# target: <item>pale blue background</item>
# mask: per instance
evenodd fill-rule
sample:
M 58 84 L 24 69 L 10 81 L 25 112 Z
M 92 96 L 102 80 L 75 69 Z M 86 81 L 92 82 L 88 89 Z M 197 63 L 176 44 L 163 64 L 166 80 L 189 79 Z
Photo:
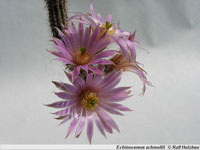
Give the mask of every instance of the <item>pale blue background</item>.
M 94 5 L 95 11 L 101 13 L 104 17 L 108 13 L 112 13 L 114 22 L 120 21 L 122 29 L 129 31 L 137 30 L 137 35 L 140 40 L 143 47 L 149 51 L 149 55 L 141 49 L 137 49 L 138 61 L 145 65 L 145 69 L 148 73 L 148 78 L 156 87 L 154 88 L 148 87 L 146 94 L 142 97 L 138 96 L 142 87 L 142 85 L 138 78 L 130 73 L 124 73 L 121 85 L 131 85 L 134 96 L 123 103 L 135 111 L 129 112 L 124 117 L 118 116 L 113 116 L 118 124 L 121 131 L 121 134 L 116 132 L 112 135 L 107 134 L 107 140 L 95 129 L 93 140 L 93 144 L 148 144 L 171 143 L 193 143 L 200 144 L 200 106 L 200 90 L 199 86 L 200 68 L 200 21 L 199 17 L 200 11 L 200 0 L 122 0 L 95 0 Z M 64 75 L 62 63 L 51 61 L 54 57 L 46 52 L 46 48 L 52 49 L 50 38 L 50 30 L 48 25 L 47 12 L 43 0 L 0 0 L 0 144 L 87 144 L 88 142 L 85 131 L 77 141 L 72 134 L 67 140 L 63 140 L 66 135 L 68 124 L 57 127 L 58 123 L 50 113 L 56 110 L 47 108 L 43 104 L 49 103 L 59 100 L 53 93 L 53 91 L 58 91 L 51 82 L 53 80 L 68 82 Z M 69 0 L 69 11 L 81 11 L 88 12 L 89 4 L 90 0 Z

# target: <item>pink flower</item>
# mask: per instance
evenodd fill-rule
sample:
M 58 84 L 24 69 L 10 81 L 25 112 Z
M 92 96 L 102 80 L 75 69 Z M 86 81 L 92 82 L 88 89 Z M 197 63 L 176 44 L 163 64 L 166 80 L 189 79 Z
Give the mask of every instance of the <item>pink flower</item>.
M 131 87 L 115 87 L 120 82 L 121 74 L 119 71 L 118 73 L 114 73 L 110 74 L 103 78 L 102 76 L 98 75 L 88 74 L 85 82 L 82 78 L 78 77 L 72 82 L 72 76 L 66 72 L 67 77 L 72 83 L 74 85 L 67 84 L 65 83 L 53 82 L 56 86 L 64 92 L 60 92 L 54 93 L 60 98 L 64 101 L 60 101 L 47 105 L 47 106 L 55 108 L 63 108 L 60 111 L 53 113 L 59 117 L 55 119 L 64 120 L 60 123 L 62 124 L 72 119 L 71 123 L 68 129 L 67 138 L 76 128 L 75 135 L 77 139 L 80 135 L 86 123 L 87 123 L 87 134 L 90 144 L 92 139 L 93 133 L 93 124 L 94 122 L 102 135 L 106 137 L 105 131 L 109 133 L 113 133 L 113 129 L 117 130 L 119 133 L 119 129 L 116 123 L 111 117 L 108 113 L 118 115 L 124 115 L 120 111 L 130 111 L 130 109 L 118 103 L 119 102 L 125 100 L 130 97 L 130 90 L 127 90 Z
M 89 25 L 90 26 L 94 29 L 97 25 L 98 26 L 102 29 L 100 31 L 104 33 L 105 31 L 106 33 L 107 39 L 109 39 L 113 42 L 117 43 L 120 47 L 120 49 L 125 57 L 128 59 L 130 58 L 128 57 L 136 57 L 134 46 L 135 44 L 130 38 L 134 35 L 135 37 L 135 31 L 134 33 L 126 32 L 120 29 L 119 24 L 115 24 L 111 23 L 112 16 L 111 14 L 107 15 L 106 20 L 106 21 L 103 20 L 100 14 L 98 14 L 96 15 L 94 11 L 92 2 L 91 0 L 90 7 L 90 15 L 83 13 L 79 12 L 77 13 L 73 16 L 68 19 L 68 22 L 77 22 Z
M 127 37 L 131 34 L 129 32 L 125 32 L 120 29 L 119 24 L 111 24 L 112 16 L 111 14 L 108 14 L 105 22 L 99 13 L 96 15 L 94 11 L 92 2 L 91 0 L 90 7 L 90 14 L 87 14 L 80 12 L 75 13 L 75 15 L 69 18 L 68 21 L 69 22 L 80 22 L 89 25 L 91 25 L 93 29 L 94 28 L 98 25 L 106 30 L 107 30 L 107 34 L 110 35 L 122 37 Z
M 93 31 L 91 28 L 91 26 L 84 28 L 83 24 L 79 22 L 79 26 L 77 30 L 75 26 L 72 22 L 71 26 L 69 25 L 68 24 L 68 29 L 66 29 L 64 33 L 62 32 L 58 29 L 59 34 L 62 39 L 63 40 L 61 40 L 57 38 L 53 38 L 54 43 L 55 41 L 54 47 L 59 51 L 57 52 L 49 50 L 48 50 L 50 53 L 58 57 L 57 60 L 64 62 L 66 64 L 70 65 L 74 67 L 72 74 L 72 81 L 76 80 L 75 79 L 79 74 L 81 70 L 88 72 L 89 70 L 97 74 L 102 74 L 104 73 L 95 66 L 98 64 L 104 65 L 107 64 L 112 64 L 112 61 L 104 59 L 102 59 L 118 53 L 114 50 L 110 50 L 104 51 L 104 50 L 111 42 L 111 40 L 107 39 L 106 34 L 102 33 L 100 37 L 99 35 L 101 28 L 97 25 Z

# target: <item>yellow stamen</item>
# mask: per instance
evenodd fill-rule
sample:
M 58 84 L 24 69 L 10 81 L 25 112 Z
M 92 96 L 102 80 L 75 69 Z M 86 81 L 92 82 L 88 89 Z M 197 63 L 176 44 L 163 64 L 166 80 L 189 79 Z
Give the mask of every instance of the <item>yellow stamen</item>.
M 89 110 L 94 109 L 98 102 L 98 96 L 97 98 L 96 93 L 92 92 L 89 91 L 89 92 L 84 93 L 81 97 L 81 104 L 84 108 L 89 109 Z
M 116 29 L 114 28 L 110 29 L 107 31 L 108 36 L 109 35 L 115 35 L 116 31 Z
M 105 23 L 107 24 L 103 24 L 100 26 L 106 30 L 108 35 L 115 35 L 116 29 L 113 27 L 111 26 L 113 25 L 108 22 Z
M 77 51 L 75 54 L 74 59 L 75 64 L 79 65 L 83 65 L 89 63 L 89 62 L 91 58 L 89 54 L 87 54 L 86 49 L 87 48 L 81 48 L 78 50 Z

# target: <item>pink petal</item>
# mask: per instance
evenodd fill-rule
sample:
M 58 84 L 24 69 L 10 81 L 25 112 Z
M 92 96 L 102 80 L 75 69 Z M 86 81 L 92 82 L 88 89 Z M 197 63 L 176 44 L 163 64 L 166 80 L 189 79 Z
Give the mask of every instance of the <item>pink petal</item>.
M 134 43 L 128 40 L 127 39 L 127 44 L 130 50 L 131 54 L 131 58 L 136 59 L 136 52 L 134 47 Z
M 125 100 L 131 97 L 132 96 L 121 96 L 117 95 L 113 96 L 105 95 L 105 98 L 101 98 L 103 102 L 111 102 L 109 103 L 113 102 L 117 102 Z
M 135 40 L 136 31 L 134 31 L 134 32 L 130 34 L 129 39 L 130 41 L 134 42 Z
M 107 87 L 110 89 L 114 88 L 120 81 L 121 79 L 121 72 L 117 72 L 115 73 L 114 73 L 107 75 L 99 85 L 98 88 L 106 88 L 107 90 Z
M 94 21 L 94 20 L 89 17 L 88 15 L 81 13 L 79 13 L 80 16 L 88 20 L 91 26 L 95 28 L 97 25 Z
M 64 108 L 68 106 L 69 101 L 57 101 L 59 102 L 55 102 L 51 104 L 46 105 L 46 106 L 56 108 Z
M 91 55 L 95 55 L 95 54 L 108 46 L 111 42 L 111 40 L 108 40 L 101 42 L 101 40 L 99 40 L 94 47 L 92 47 L 90 51 L 91 51 Z
M 72 78 L 71 74 L 70 74 L 65 71 L 64 72 L 65 74 L 72 84 L 73 82 L 72 83 Z
M 73 33 L 77 33 L 76 27 L 75 26 L 73 22 L 70 24 L 72 25 L 72 29 Z
M 69 117 L 69 113 L 68 115 L 62 116 L 60 116 L 53 119 L 60 120 L 64 120 Z
M 118 85 L 118 84 L 121 80 L 121 76 L 120 76 L 113 79 L 116 79 L 109 82 L 109 80 L 107 84 L 106 85 L 108 86 L 104 86 L 106 90 L 107 89 L 111 89 Z
M 94 117 L 96 125 L 102 135 L 106 138 L 106 135 L 104 130 L 103 125 L 100 119 L 97 115 L 98 114 L 94 113 Z
M 70 114 L 70 108 L 72 107 L 69 107 L 63 110 L 58 111 L 54 113 L 51 113 L 56 115 L 59 116 L 64 116 L 68 114 L 69 112 Z
M 72 53 L 71 55 L 68 51 L 68 48 L 64 47 L 59 46 L 61 45 L 54 45 L 56 44 L 53 45 L 54 47 L 55 48 L 60 52 L 58 53 L 57 54 L 57 55 L 56 54 L 57 53 L 53 53 L 52 52 L 54 51 L 48 51 L 53 54 L 54 55 L 56 55 L 56 56 L 61 57 L 59 56 L 58 55 L 60 53 L 61 54 L 65 57 L 64 58 L 71 60 L 69 61 L 72 61 Z
M 98 112 L 97 110 L 97 114 L 99 118 L 99 122 L 100 120 L 105 130 L 110 133 L 113 133 L 112 129 L 108 123 L 104 118 L 104 116 L 101 116 Z
M 103 20 L 100 14 L 98 12 L 97 16 L 98 22 L 103 22 Z
M 91 1 L 90 4 L 90 12 L 92 15 L 92 17 L 96 18 L 96 17 L 93 7 L 93 1 Z
M 72 46 L 72 50 L 75 51 L 79 48 L 78 47 L 76 36 L 76 33 L 69 33 L 69 41 L 70 41 Z M 70 29 L 70 28 L 69 27 L 69 29 Z
M 79 66 L 75 68 L 74 69 L 72 73 L 72 82 L 74 82 L 74 81 L 77 77 L 78 76 L 80 71 L 80 67 Z
M 96 27 L 93 32 L 91 37 L 90 40 L 88 47 L 89 49 L 94 43 L 95 45 L 95 42 L 99 32 L 99 26 L 96 26 Z M 90 52 L 90 51 L 89 50 L 89 52 Z
M 94 56 L 92 60 L 98 59 L 102 58 L 107 57 L 118 54 L 119 53 L 115 50 L 111 50 L 103 52 L 102 52 Z
M 113 119 L 103 110 L 100 108 L 99 107 L 98 113 L 101 117 L 102 116 L 106 123 L 108 124 L 119 132 L 120 132 L 120 131 L 117 125 Z
M 63 84 L 63 87 L 65 90 L 66 91 L 73 94 L 74 93 L 75 94 L 78 90 L 76 87 L 66 83 L 64 83 L 60 82 Z
M 140 70 L 133 68 L 128 69 L 126 70 L 134 73 L 138 75 L 142 81 L 143 83 L 143 90 L 141 94 L 143 95 L 145 93 L 146 89 L 146 84 L 150 85 L 151 86 L 153 85 L 151 83 L 147 81 L 145 74 Z
M 68 132 L 66 138 L 72 133 L 75 128 L 76 125 L 79 119 L 78 115 L 77 117 L 76 115 L 73 121 L 72 121 L 68 129 Z
M 69 60 L 68 60 L 65 58 L 56 58 L 55 60 L 61 61 L 65 63 L 65 64 L 76 65 L 74 63 Z
M 79 33 L 77 31 L 75 26 L 73 22 L 71 23 L 72 25 L 72 29 L 74 34 L 76 47 L 74 44 L 75 49 L 78 49 L 80 44 Z
M 59 106 L 53 106 L 53 104 L 55 105 L 57 105 L 53 103 L 53 104 L 48 105 L 49 107 L 54 107 L 54 108 L 66 108 L 66 107 L 70 107 L 73 106 L 77 104 L 77 101 L 76 100 L 68 101 L 66 102 L 66 106 L 63 104 L 64 105 L 59 107 Z M 66 111 L 68 111 L 66 110 Z M 56 102 L 55 102 L 56 103 Z M 58 113 L 58 112 L 57 113 Z
M 59 122 L 59 126 L 65 123 L 71 119 L 71 115 L 70 115 L 60 123 Z
M 55 92 L 55 93 L 58 97 L 66 100 L 70 100 L 75 98 L 75 95 L 74 94 L 70 94 L 65 92 Z
M 90 70 L 95 73 L 101 75 L 105 74 L 104 73 L 98 69 L 91 66 L 89 66 L 89 70 Z
M 95 74 L 93 80 L 93 86 L 95 87 L 99 87 L 99 86 L 102 82 L 103 79 L 101 78 L 103 77 L 97 74 Z
M 80 135 L 82 131 L 85 124 L 85 117 L 83 117 L 80 121 L 78 128 L 77 126 L 76 134 L 75 135 L 77 139 Z
M 69 40 L 66 34 L 65 36 L 62 31 L 59 30 L 61 29 L 57 28 L 57 30 L 60 36 L 64 42 L 68 49 L 67 49 L 71 56 L 73 55 L 73 50 L 71 49 L 73 49 Z
M 88 65 L 86 64 L 87 65 L 79 66 L 88 73 Z
M 82 44 L 83 34 L 84 29 L 83 28 L 83 24 L 81 23 L 79 23 L 79 33 L 80 43 L 81 47 L 83 43 Z
M 63 42 L 61 42 L 63 41 L 59 39 L 54 37 L 53 40 L 53 41 L 57 43 L 55 45 L 63 49 L 65 49 L 65 46 Z M 64 50 L 63 52 L 65 52 Z
M 127 94 L 125 90 L 127 90 L 131 88 L 132 87 L 119 87 L 108 91 L 104 91 L 105 96 L 106 94 L 113 95 L 125 96 L 129 94 L 130 93 L 128 90 Z M 103 91 L 102 90 L 102 92 L 103 92 Z
M 117 103 L 108 103 L 105 105 L 108 105 L 114 109 L 120 110 L 123 111 L 132 111 L 132 110 L 125 106 Z
M 124 40 L 120 38 L 112 37 L 112 38 L 119 46 L 124 56 L 128 59 L 129 59 L 129 51 L 127 47 L 127 45 L 124 41 Z
M 123 114 L 113 108 L 108 105 L 104 104 L 100 104 L 100 106 L 106 110 L 108 112 L 115 115 L 119 115 L 123 116 Z
M 55 86 L 61 90 L 67 92 L 65 88 L 63 83 L 55 82 L 57 81 L 52 81 L 52 84 L 53 82 Z
M 88 27 L 86 27 L 84 36 L 83 47 L 87 49 L 88 43 L 88 42 L 90 39 L 90 33 L 91 29 Z
M 108 16 L 107 14 L 106 21 L 111 22 L 112 16 L 112 14 L 109 14 Z
M 88 141 L 89 139 L 90 145 L 91 143 L 91 142 L 93 134 L 93 121 L 92 117 L 88 117 L 87 131 Z
M 81 78 L 78 76 L 73 83 L 75 86 L 81 89 L 84 89 L 85 87 L 85 81 Z
M 76 23 L 75 22 L 81 23 L 79 24 L 84 24 L 89 25 L 89 23 L 85 21 L 71 18 L 69 19 L 68 20 L 68 21 Z M 80 18 L 80 15 L 78 15 L 75 17 L 79 16 Z
M 83 113 L 82 118 L 81 118 L 78 126 L 75 134 L 75 135 L 77 139 L 80 135 L 84 127 L 86 118 L 85 114 L 85 110 L 83 110 Z
M 54 51 L 48 50 L 47 49 L 48 52 L 58 57 L 64 58 L 66 57 L 62 54 Z
M 86 85 L 89 86 L 91 84 L 93 76 L 94 75 L 90 73 L 90 74 L 87 75 L 86 81 Z

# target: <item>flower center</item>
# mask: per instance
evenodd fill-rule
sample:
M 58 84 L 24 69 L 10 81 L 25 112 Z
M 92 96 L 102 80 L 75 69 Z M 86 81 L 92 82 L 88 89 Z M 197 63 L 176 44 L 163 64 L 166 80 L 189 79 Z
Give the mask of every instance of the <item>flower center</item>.
M 108 35 L 114 35 L 116 31 L 116 29 L 115 28 L 111 28 L 112 26 L 113 25 L 109 22 L 107 20 L 105 24 L 102 24 L 102 27 L 106 30 Z
M 77 53 L 76 51 L 74 58 L 75 64 L 79 65 L 83 65 L 88 63 L 89 62 L 91 58 L 86 52 L 86 48 L 81 47 L 78 51 L 77 49 Z
M 106 30 L 109 30 L 112 26 L 113 25 L 109 22 L 107 20 L 105 26 Z
M 115 65 L 114 69 L 119 70 L 124 69 L 126 67 L 130 66 L 130 63 L 123 55 L 119 54 L 117 55 L 116 55 L 110 60 L 116 64 L 116 67 Z
M 98 102 L 98 96 L 97 98 L 96 93 L 92 92 L 88 92 L 84 93 L 81 97 L 81 104 L 84 108 L 89 109 L 89 110 L 94 109 Z

